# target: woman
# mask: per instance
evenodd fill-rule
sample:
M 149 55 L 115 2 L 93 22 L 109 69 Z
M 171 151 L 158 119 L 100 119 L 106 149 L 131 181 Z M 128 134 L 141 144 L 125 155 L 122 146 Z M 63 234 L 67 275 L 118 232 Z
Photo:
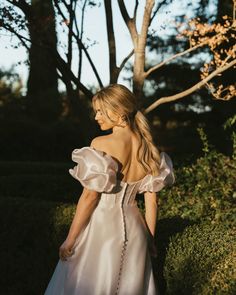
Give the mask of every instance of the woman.
M 59 252 L 60 259 L 45 294 L 50 295 L 141 295 L 145 294 L 152 295 L 157 294 L 151 262 L 151 255 L 155 255 L 154 240 L 157 212 L 157 194 L 165 185 L 174 183 L 174 178 L 171 160 L 165 153 L 159 153 L 152 140 L 149 126 L 145 117 L 136 107 L 136 98 L 125 86 L 114 84 L 103 89 L 94 96 L 92 102 L 95 113 L 95 118 L 103 131 L 113 129 L 111 134 L 97 137 L 92 140 L 90 147 L 75 149 L 72 153 L 72 160 L 78 164 L 74 168 L 69 170 L 70 174 L 82 184 L 84 188 L 79 200 L 74 218 L 65 242 L 61 246 Z M 144 193 L 145 205 L 145 221 L 140 212 L 135 199 L 137 193 Z

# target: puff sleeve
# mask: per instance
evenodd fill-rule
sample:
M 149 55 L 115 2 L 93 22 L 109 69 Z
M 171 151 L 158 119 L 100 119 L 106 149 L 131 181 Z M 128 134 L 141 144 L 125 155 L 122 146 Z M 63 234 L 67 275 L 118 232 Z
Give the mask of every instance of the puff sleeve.
M 166 153 L 162 152 L 160 155 L 160 172 L 158 176 L 148 175 L 143 179 L 139 188 L 139 193 L 150 192 L 156 192 L 160 191 L 163 187 L 170 185 L 171 185 L 175 182 L 175 178 L 173 170 L 173 166 L 172 162 L 170 158 Z
M 72 160 L 78 164 L 72 169 L 69 169 L 69 173 L 82 184 L 83 187 L 99 192 L 110 192 L 115 187 L 117 178 L 116 179 L 116 174 L 118 170 L 118 163 L 110 156 L 105 153 L 106 152 L 99 151 L 91 147 L 85 147 L 73 150 L 72 155 Z

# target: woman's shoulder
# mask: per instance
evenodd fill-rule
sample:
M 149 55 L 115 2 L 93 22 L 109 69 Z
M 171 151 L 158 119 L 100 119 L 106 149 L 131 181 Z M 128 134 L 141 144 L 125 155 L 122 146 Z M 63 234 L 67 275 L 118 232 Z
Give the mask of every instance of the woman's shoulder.
M 102 145 L 97 145 L 101 143 L 96 139 L 93 143 L 93 145 L 87 146 L 73 150 L 72 155 L 72 160 L 78 164 L 68 171 L 75 179 L 79 180 L 82 185 L 87 188 L 98 191 L 98 192 L 109 191 L 115 186 L 116 182 L 116 176 L 119 167 L 119 163 L 109 154 L 107 154 Z
M 105 144 L 107 144 L 110 138 L 110 135 L 104 135 L 96 137 L 91 141 L 91 142 L 90 146 L 96 149 L 100 149 L 98 148 L 105 146 Z
M 116 139 L 112 134 L 108 134 L 110 135 L 105 135 L 96 137 L 92 140 L 90 146 L 95 149 L 101 151 L 105 152 L 105 153 L 115 157 L 116 155 L 116 150 L 118 141 Z

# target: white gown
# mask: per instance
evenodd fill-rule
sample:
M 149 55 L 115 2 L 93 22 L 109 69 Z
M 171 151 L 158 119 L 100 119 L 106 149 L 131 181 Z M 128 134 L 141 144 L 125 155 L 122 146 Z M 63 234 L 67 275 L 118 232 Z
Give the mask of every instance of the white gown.
M 129 183 L 117 180 L 118 162 L 105 152 L 99 151 L 91 147 L 83 147 L 72 152 L 72 158 L 77 164 L 74 168 L 69 170 L 70 174 L 75 178 L 80 181 L 83 186 L 101 193 L 101 197 L 97 206 L 91 216 L 89 223 L 80 234 L 77 239 L 74 248 L 74 254 L 65 261 L 59 260 L 55 270 L 44 295 L 157 295 L 157 289 L 155 284 L 148 244 L 150 240 L 150 234 L 137 205 L 135 198 L 137 193 L 142 193 L 146 191 L 156 192 L 161 190 L 166 185 L 173 184 L 174 180 L 173 168 L 171 160 L 165 153 L 161 153 L 161 157 L 160 174 L 157 176 L 147 175 L 142 179 L 138 181 Z

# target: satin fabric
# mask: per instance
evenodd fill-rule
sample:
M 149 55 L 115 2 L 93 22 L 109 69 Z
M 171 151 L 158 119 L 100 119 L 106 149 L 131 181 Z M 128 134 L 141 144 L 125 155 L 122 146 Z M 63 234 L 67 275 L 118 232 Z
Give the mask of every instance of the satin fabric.
M 135 200 L 136 194 L 145 191 L 158 191 L 165 186 L 174 182 L 174 177 L 171 159 L 164 153 L 161 154 L 161 159 L 160 172 L 158 176 L 147 175 L 139 181 L 130 183 L 124 182 L 115 178 L 118 171 L 118 164 L 115 159 L 103 152 L 90 147 L 83 147 L 72 152 L 72 158 L 77 164 L 74 168 L 69 170 L 69 173 L 76 179 L 80 181 L 82 185 L 88 188 L 102 193 L 98 204 L 92 214 L 88 224 L 77 238 L 74 248 L 74 254 L 66 261 L 59 261 L 46 290 L 44 295 L 157 295 L 150 254 L 148 248 L 151 237 L 146 225 Z

